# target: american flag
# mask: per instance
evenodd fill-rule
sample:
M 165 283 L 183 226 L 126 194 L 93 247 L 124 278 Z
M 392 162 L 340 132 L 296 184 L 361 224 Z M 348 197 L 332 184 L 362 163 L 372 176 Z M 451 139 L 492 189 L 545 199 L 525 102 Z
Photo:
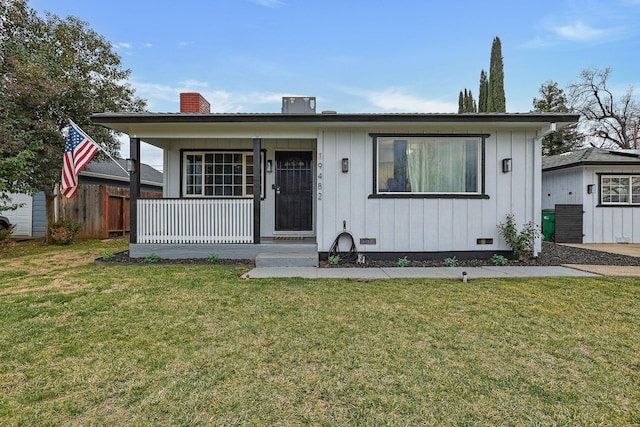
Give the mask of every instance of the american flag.
M 63 161 L 62 175 L 60 189 L 62 194 L 68 198 L 73 198 L 77 192 L 78 186 L 78 173 L 88 164 L 99 149 L 98 145 L 90 138 L 83 133 L 72 121 L 69 126 L 67 139 Z

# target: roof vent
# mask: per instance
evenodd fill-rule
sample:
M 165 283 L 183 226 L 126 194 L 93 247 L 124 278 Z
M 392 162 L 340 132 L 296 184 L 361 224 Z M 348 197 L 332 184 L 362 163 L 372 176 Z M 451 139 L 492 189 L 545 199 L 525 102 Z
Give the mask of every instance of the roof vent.
M 282 114 L 316 114 L 316 97 L 282 97 Z
M 333 110 L 323 110 L 321 113 L 321 114 L 326 115 L 336 115 L 337 113 L 337 111 Z

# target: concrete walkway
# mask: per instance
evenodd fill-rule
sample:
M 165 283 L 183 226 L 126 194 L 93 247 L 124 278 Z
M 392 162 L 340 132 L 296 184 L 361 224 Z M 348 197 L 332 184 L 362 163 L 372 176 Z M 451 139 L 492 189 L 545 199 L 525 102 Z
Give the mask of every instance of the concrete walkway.
M 553 277 L 598 277 L 602 275 L 587 270 L 558 266 L 545 267 L 491 266 L 482 267 L 399 267 L 377 268 L 336 268 L 330 267 L 326 268 L 306 267 L 258 267 L 244 274 L 242 278 L 248 279 L 297 277 L 311 279 L 338 278 L 364 280 L 414 278 L 462 279 L 465 271 L 468 280 L 483 278 L 516 278 Z

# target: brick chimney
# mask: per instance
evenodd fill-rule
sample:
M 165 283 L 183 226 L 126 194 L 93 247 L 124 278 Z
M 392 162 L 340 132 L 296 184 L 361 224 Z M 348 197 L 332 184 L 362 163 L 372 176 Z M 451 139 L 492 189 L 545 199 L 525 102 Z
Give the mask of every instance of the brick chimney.
M 189 93 L 180 93 L 180 113 L 210 113 L 210 104 L 200 93 L 194 92 Z

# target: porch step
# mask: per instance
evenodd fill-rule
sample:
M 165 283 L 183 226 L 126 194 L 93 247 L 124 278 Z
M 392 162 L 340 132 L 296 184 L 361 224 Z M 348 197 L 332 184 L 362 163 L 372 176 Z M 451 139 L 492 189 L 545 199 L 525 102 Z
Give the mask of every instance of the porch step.
M 264 252 L 258 254 L 255 259 L 256 267 L 317 267 L 319 263 L 318 253 L 286 253 Z

